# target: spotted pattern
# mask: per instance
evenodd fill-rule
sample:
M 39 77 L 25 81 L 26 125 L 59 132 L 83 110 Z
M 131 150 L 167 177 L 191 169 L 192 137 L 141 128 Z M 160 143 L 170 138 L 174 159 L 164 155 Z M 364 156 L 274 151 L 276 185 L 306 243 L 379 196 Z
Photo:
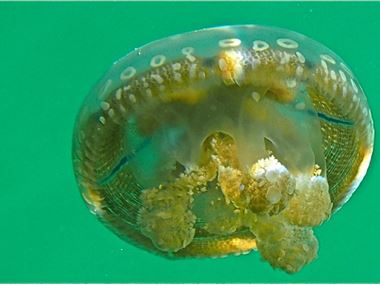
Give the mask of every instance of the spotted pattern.
M 242 67 L 248 73 L 247 67 L 254 69 L 263 64 L 267 64 L 275 58 L 280 65 L 292 62 L 297 63 L 294 74 L 298 79 L 303 77 L 307 60 L 299 49 L 302 48 L 297 41 L 289 38 L 277 38 L 276 45 L 285 49 L 287 51 L 282 52 L 271 47 L 268 42 L 260 39 L 255 39 L 252 43 L 252 49 L 253 53 L 241 52 L 233 52 L 232 62 L 227 63 L 225 59 L 219 59 L 219 68 L 224 71 L 233 69 L 225 76 L 242 77 Z M 331 56 L 327 54 L 320 54 L 320 65 L 316 68 L 315 73 L 321 82 L 319 88 L 322 88 L 329 100 L 335 101 L 335 95 L 344 98 L 351 97 L 351 100 L 342 100 L 342 112 L 348 114 L 350 113 L 358 116 L 357 121 L 365 126 L 369 112 L 367 107 L 359 107 L 361 100 L 357 95 L 360 90 L 352 77 L 352 73 L 343 62 L 338 62 Z M 181 49 L 181 53 L 185 56 L 187 63 L 175 62 L 171 63 L 168 74 L 168 67 L 165 66 L 165 76 L 160 72 L 152 72 L 150 76 L 150 82 L 144 76 L 141 83 L 136 83 L 143 86 L 145 96 L 150 98 L 154 97 L 155 90 L 164 91 L 168 82 L 183 83 L 188 80 L 201 79 L 206 79 L 206 73 L 210 73 L 203 69 L 197 61 L 195 47 L 188 46 Z M 103 126 L 110 122 L 115 122 L 115 110 L 119 111 L 123 114 L 127 114 L 130 107 L 121 104 L 114 109 L 110 109 L 111 104 L 106 101 L 100 101 L 100 107 L 103 111 L 107 111 L 99 117 L 99 121 Z M 126 97 L 131 105 L 135 104 L 139 102 L 138 96 L 131 92 L 127 92 L 133 87 L 127 85 L 122 88 L 117 89 L 114 96 L 119 100 Z M 218 45 L 221 49 L 230 48 L 231 50 L 241 48 L 243 42 L 238 38 L 228 38 L 219 40 Z M 137 72 L 136 67 L 129 66 L 120 73 L 120 79 L 123 81 L 131 81 Z M 150 65 L 153 69 L 158 68 L 165 65 L 167 59 L 165 55 L 159 54 L 151 58 Z M 285 83 L 288 88 L 297 88 L 297 80 L 289 78 Z M 113 82 L 109 79 L 105 84 L 101 93 L 104 94 L 108 91 Z M 297 110 L 304 110 L 304 103 L 298 103 L 293 106 Z M 252 98 L 258 102 L 261 95 L 255 92 Z M 184 69 L 187 69 L 187 75 L 184 75 Z M 112 120 L 107 120 L 107 117 L 112 118 Z M 337 118 L 330 121 L 340 120 Z
M 210 40 L 208 53 L 203 46 L 186 42 L 181 46 L 176 45 L 176 50 L 160 50 L 155 54 L 145 56 L 143 47 L 139 52 L 139 63 L 128 61 L 117 71 L 116 75 L 103 81 L 97 90 L 97 110 L 79 123 L 80 131 L 76 131 L 74 143 L 74 165 L 78 181 L 81 186 L 84 197 L 93 212 L 102 220 L 113 228 L 115 232 L 137 245 L 164 255 L 152 244 L 151 240 L 140 233 L 136 226 L 138 212 L 141 205 L 140 195 L 142 188 L 136 179 L 128 170 L 129 165 L 141 152 L 150 147 L 149 143 L 142 142 L 126 154 L 128 146 L 123 142 L 125 128 L 120 128 L 128 122 L 134 132 L 133 115 L 140 111 L 142 106 L 168 103 L 193 105 L 206 97 L 204 90 L 210 82 L 235 90 L 239 88 L 246 90 L 248 100 L 253 104 L 259 104 L 269 96 L 281 104 L 289 104 L 294 112 L 305 113 L 319 118 L 323 140 L 323 148 L 327 166 L 326 175 L 330 188 L 330 195 L 336 210 L 344 204 L 362 179 L 368 166 L 373 146 L 373 131 L 371 113 L 362 89 L 349 68 L 341 59 L 325 50 L 313 57 L 309 57 L 309 52 L 300 38 L 282 35 L 274 39 L 257 36 L 249 39 L 230 33 L 229 29 L 223 29 L 225 37 Z M 216 236 L 199 229 L 194 240 L 188 247 L 171 254 L 173 256 L 220 256 L 225 254 L 246 252 L 257 246 L 255 237 L 250 231 L 243 231 L 224 236 Z M 310 112 L 305 100 L 293 101 L 292 92 L 299 92 L 305 85 L 315 112 Z M 273 84 L 273 90 L 267 92 L 249 87 L 255 79 L 258 83 Z M 148 115 L 143 129 L 148 137 L 154 127 L 154 123 Z M 182 38 L 179 36 L 171 39 L 178 41 Z M 264 73 L 268 77 L 257 77 Z M 96 183 L 103 179 L 103 185 Z

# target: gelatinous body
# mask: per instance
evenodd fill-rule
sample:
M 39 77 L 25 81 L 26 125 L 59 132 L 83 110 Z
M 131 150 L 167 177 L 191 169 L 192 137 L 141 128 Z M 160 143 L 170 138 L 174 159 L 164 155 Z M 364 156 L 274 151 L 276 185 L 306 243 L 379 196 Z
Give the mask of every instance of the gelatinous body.
M 342 59 L 320 44 L 299 34 L 281 29 L 248 25 L 213 28 L 175 36 L 154 42 L 135 50 L 117 62 L 87 97 L 79 114 L 74 134 L 73 153 L 75 173 L 84 198 L 93 213 L 119 236 L 145 249 L 170 257 L 214 257 L 248 252 L 256 248 L 271 265 L 294 273 L 315 258 L 319 246 L 311 228 L 321 224 L 348 200 L 365 175 L 372 154 L 374 133 L 371 115 L 365 96 L 357 80 Z

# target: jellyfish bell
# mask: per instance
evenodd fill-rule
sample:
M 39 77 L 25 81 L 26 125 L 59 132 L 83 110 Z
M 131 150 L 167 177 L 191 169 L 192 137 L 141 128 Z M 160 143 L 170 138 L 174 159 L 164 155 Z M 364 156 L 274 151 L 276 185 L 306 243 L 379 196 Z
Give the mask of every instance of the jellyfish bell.
M 182 34 L 155 41 L 135 50 L 116 62 L 86 98 L 77 118 L 73 141 L 73 161 L 76 177 L 83 196 L 91 211 L 112 230 L 121 237 L 142 248 L 169 257 L 213 257 L 245 253 L 257 248 L 263 258 L 274 267 L 295 273 L 315 258 L 319 246 L 311 228 L 321 224 L 346 202 L 364 177 L 372 154 L 374 134 L 372 118 L 365 95 L 357 80 L 342 59 L 321 44 L 300 34 L 282 29 L 250 25 L 211 28 Z

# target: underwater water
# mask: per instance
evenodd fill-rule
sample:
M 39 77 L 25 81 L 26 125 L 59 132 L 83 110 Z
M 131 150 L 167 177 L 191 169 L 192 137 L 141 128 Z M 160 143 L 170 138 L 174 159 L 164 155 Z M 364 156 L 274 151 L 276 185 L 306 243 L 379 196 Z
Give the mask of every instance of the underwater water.
M 1 238 L 0 281 L 39 282 L 49 281 L 106 282 L 363 282 L 375 282 L 379 280 L 376 242 L 380 235 L 380 227 L 375 218 L 379 213 L 376 201 L 380 194 L 376 191 L 375 173 L 378 166 L 376 151 L 366 177 L 350 201 L 328 221 L 315 231 L 321 246 L 317 259 L 295 275 L 288 275 L 261 262 L 259 253 L 215 259 L 202 259 L 168 260 L 137 248 L 123 241 L 114 235 L 89 214 L 78 193 L 71 166 L 71 134 L 78 109 L 96 79 L 100 78 L 111 62 L 133 49 L 153 40 L 174 34 L 211 26 L 253 23 L 286 28 L 302 33 L 328 46 L 350 65 L 366 94 L 376 126 L 379 108 L 376 95 L 378 67 L 376 30 L 379 26 L 378 4 L 338 3 L 178 3 L 123 3 L 119 4 L 103 3 L 37 3 L 1 3 L 0 8 L 0 33 L 3 38 L 0 48 L 2 86 L 0 88 L 4 109 L 2 116 L 4 139 L 2 153 L 2 207 L 0 211 L 4 223 Z M 200 9 L 211 11 L 206 20 L 200 16 L 194 17 Z M 180 20 L 180 24 L 173 27 L 172 22 Z

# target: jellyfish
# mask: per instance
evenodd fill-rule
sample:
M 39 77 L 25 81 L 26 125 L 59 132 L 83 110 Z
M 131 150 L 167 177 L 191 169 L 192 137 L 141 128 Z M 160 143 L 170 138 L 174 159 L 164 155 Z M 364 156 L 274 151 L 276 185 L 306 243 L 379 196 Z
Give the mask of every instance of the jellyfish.
M 316 258 L 319 244 L 312 230 L 327 220 L 347 202 L 362 180 L 368 168 L 373 149 L 374 133 L 372 117 L 363 91 L 349 67 L 340 57 L 321 44 L 298 33 L 278 28 L 250 25 L 216 27 L 182 34 L 155 41 L 136 49 L 117 61 L 86 97 L 78 115 L 73 136 L 73 162 L 75 175 L 83 197 L 91 212 L 121 238 L 141 248 L 168 258 L 201 257 L 220 257 L 232 254 L 245 254 L 255 250 L 273 267 L 293 274 Z

